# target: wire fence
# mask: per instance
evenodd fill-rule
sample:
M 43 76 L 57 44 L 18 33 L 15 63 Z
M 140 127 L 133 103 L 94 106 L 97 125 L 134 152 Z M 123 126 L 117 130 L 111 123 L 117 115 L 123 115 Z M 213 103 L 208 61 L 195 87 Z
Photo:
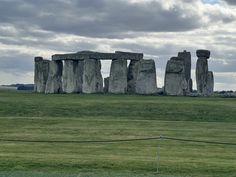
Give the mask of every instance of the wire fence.
M 190 139 L 179 138 L 164 136 L 160 136 L 156 137 L 139 138 L 129 139 L 122 139 L 104 140 L 77 140 L 72 141 L 54 140 L 48 141 L 50 140 L 36 140 L 18 139 L 8 139 L 0 138 L 0 141 L 3 142 L 11 142 L 28 143 L 57 143 L 80 144 L 99 143 L 115 143 L 128 142 L 143 141 L 162 140 L 177 141 L 184 142 L 201 143 L 210 144 L 221 145 L 236 146 L 236 143 L 225 142 L 213 141 L 202 140 Z
M 195 143 L 212 144 L 216 145 L 231 146 L 236 146 L 236 143 L 227 142 L 213 141 L 204 140 L 194 139 L 177 138 L 173 137 L 165 136 L 160 136 L 156 137 L 152 137 L 140 138 L 126 139 L 122 139 L 102 140 L 65 140 L 67 141 L 59 140 L 37 140 L 17 139 L 8 139 L 0 138 L 0 142 L 5 142 L 24 143 L 56 143 L 61 144 L 59 143 L 68 144 L 92 144 L 99 143 L 103 144 L 116 143 L 134 142 L 143 141 L 159 141 L 159 143 L 157 145 L 156 168 L 156 173 L 160 173 L 160 151 L 161 141 L 164 140 L 168 141 L 172 141 Z

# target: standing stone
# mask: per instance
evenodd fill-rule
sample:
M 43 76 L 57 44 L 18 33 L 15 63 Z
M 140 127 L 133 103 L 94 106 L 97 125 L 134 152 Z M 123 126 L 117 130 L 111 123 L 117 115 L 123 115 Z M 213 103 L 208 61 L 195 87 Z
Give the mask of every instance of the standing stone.
M 35 57 L 35 61 L 34 78 L 34 91 L 40 93 L 44 93 L 45 91 L 46 83 L 48 78 L 49 70 L 49 60 L 45 60 L 41 57 Z
M 197 52 L 196 53 L 198 58 L 196 68 L 196 77 L 197 89 L 198 93 L 204 95 L 208 95 L 208 64 L 208 60 L 210 56 L 210 51 L 206 50 L 197 50 Z
M 212 71 L 208 71 L 207 83 L 207 87 L 208 95 L 212 95 L 214 92 L 214 79 L 213 72 Z
M 157 93 L 156 73 L 156 69 L 154 60 L 140 60 L 139 63 L 138 72 L 136 81 L 136 85 L 135 92 L 138 94 L 152 94 Z
M 104 93 L 108 93 L 109 85 L 109 77 L 105 77 L 107 78 L 104 78 Z
M 165 80 L 165 86 L 164 91 L 165 89 L 165 94 L 169 95 L 182 96 L 186 94 L 188 88 L 188 84 L 185 77 L 185 68 L 184 61 L 182 58 L 176 57 L 172 57 L 167 63 L 166 67 Z
M 62 84 L 63 92 L 68 93 L 77 93 L 82 91 L 82 80 L 83 74 L 82 76 L 81 66 L 80 66 L 82 62 L 77 60 L 65 60 L 64 62 L 63 73 L 62 80 Z
M 188 84 L 187 92 L 188 90 L 188 92 L 192 92 L 192 86 L 191 71 L 191 53 L 186 51 L 185 49 L 183 52 L 179 52 L 178 55 L 178 57 L 183 59 L 184 63 L 185 77 Z
M 109 93 L 116 93 L 114 94 L 122 93 L 126 93 L 127 91 L 127 60 L 120 59 L 118 60 L 112 60 L 112 62 L 110 71 L 109 86 L 109 90 L 108 88 Z
M 188 93 L 192 93 L 193 91 L 193 82 L 191 78 L 190 78 L 187 83 L 187 91 Z
M 62 61 L 50 61 L 49 66 L 49 74 L 46 86 L 45 93 L 61 93 L 62 91 L 62 75 L 63 65 Z
M 128 81 L 127 89 L 128 93 L 135 93 L 136 87 L 136 83 L 139 67 L 139 61 L 133 60 L 131 60 L 129 65 L 128 70 L 127 83 Z
M 83 79 L 82 92 L 85 93 L 99 93 L 103 92 L 103 80 L 101 72 L 101 64 L 100 60 L 90 59 L 85 59 L 84 62 L 83 75 Z

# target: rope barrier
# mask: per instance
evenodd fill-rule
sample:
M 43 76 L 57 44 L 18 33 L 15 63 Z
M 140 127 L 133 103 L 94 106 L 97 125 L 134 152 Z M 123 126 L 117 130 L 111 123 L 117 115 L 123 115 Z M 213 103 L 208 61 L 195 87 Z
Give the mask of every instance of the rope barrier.
M 112 143 L 125 142 L 140 141 L 144 141 L 157 140 L 161 138 L 159 137 L 154 137 L 150 138 L 146 138 L 130 139 L 125 139 L 109 140 L 92 140 L 76 141 L 55 141 L 51 140 L 53 141 L 41 140 L 31 140 L 17 139 L 19 140 L 15 139 L 0 139 L 0 141 L 5 142 L 14 142 L 31 143 L 68 143 L 79 144 L 96 143 Z
M 129 142 L 142 141 L 161 140 L 166 140 L 175 141 L 186 142 L 199 143 L 212 144 L 223 145 L 236 146 L 236 143 L 222 142 L 211 141 L 199 140 L 187 139 L 179 138 L 167 137 L 163 136 L 159 136 L 160 137 L 137 138 L 135 139 L 125 139 L 107 140 L 91 140 L 73 141 L 58 141 L 54 140 L 50 141 L 46 140 L 34 140 L 16 139 L 0 139 L 1 142 L 10 142 L 29 143 L 63 143 L 68 144 L 66 143 L 77 144 L 102 143 L 110 143 Z
M 236 143 L 222 142 L 209 141 L 201 140 L 184 139 L 180 138 L 165 137 L 163 137 L 163 139 L 177 141 L 188 142 L 199 143 L 212 144 L 223 145 L 227 145 L 236 146 Z

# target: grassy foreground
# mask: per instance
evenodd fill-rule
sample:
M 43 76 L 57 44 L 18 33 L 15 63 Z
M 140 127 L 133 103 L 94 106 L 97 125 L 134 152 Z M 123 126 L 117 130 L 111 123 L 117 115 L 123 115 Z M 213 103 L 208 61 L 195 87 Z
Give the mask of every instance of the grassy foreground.
M 229 142 L 236 143 L 236 99 L 214 98 L 165 97 L 149 96 L 119 95 L 50 95 L 36 94 L 28 92 L 0 91 L 0 138 L 36 140 L 99 140 L 120 139 L 154 137 L 159 135 L 182 138 Z M 76 144 L 36 143 L 0 142 L 0 176 L 19 177 L 35 176 L 40 177 L 48 176 L 52 177 L 97 176 L 156 176 L 157 162 L 157 147 L 160 146 L 159 177 L 200 176 L 208 176 L 231 177 L 236 176 L 236 146 L 230 146 L 180 142 L 164 140 L 155 141 L 145 141 L 102 144 Z

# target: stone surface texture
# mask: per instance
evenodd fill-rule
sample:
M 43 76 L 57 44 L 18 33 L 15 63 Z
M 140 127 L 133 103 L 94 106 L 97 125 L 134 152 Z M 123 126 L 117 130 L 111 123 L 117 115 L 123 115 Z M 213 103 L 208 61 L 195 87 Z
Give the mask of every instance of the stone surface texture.
M 139 69 L 140 63 L 139 61 L 131 60 L 128 68 L 127 83 L 128 81 L 127 85 L 128 83 L 127 88 L 127 92 L 130 93 L 135 93 L 136 87 L 136 83 Z
M 101 72 L 101 64 L 100 60 L 90 59 L 86 59 L 85 61 L 84 59 L 83 73 L 83 77 L 82 92 L 85 93 L 99 93 L 103 92 L 103 80 Z
M 34 76 L 34 91 L 39 93 L 43 93 L 45 92 L 46 84 L 48 79 L 49 69 L 49 62 L 50 62 L 49 60 L 45 60 L 41 57 L 35 57 L 35 61 Z
M 62 77 L 63 65 L 62 61 L 50 61 L 49 66 L 49 73 L 47 82 L 45 90 L 45 93 L 61 93 L 62 91 Z
M 209 50 L 200 49 L 196 51 L 196 54 L 198 58 L 210 59 L 208 58 L 210 58 L 210 54 L 211 54 Z
M 108 89 L 109 93 L 113 93 L 117 94 L 122 93 L 122 94 L 127 92 L 127 60 L 124 60 L 121 59 L 117 60 L 112 60 L 110 72 L 109 84 L 109 88 Z
M 156 73 L 156 69 L 154 60 L 150 60 L 152 59 L 148 60 L 141 60 L 139 61 L 138 72 L 136 82 L 135 92 L 138 94 L 153 94 L 157 93 Z
M 202 50 L 197 50 L 196 54 L 198 58 L 196 68 L 196 77 L 197 89 L 198 93 L 204 96 L 210 95 L 213 94 L 214 84 L 214 82 L 213 73 L 208 71 L 208 60 L 210 57 L 210 51 L 200 49 Z
M 83 66 L 79 66 L 84 63 L 83 62 L 76 60 L 65 60 L 64 63 L 63 69 L 62 84 L 63 92 L 66 93 L 77 93 L 82 92 L 82 88 Z
M 188 84 L 187 92 L 192 92 L 192 86 L 191 71 L 191 53 L 186 51 L 182 51 L 184 52 L 179 52 L 178 55 L 178 57 L 183 59 L 184 63 L 185 77 Z
M 207 94 L 207 87 L 208 71 L 208 62 L 206 58 L 200 58 L 197 60 L 196 71 L 196 77 L 197 89 L 199 93 Z
M 170 95 L 181 96 L 186 94 L 188 87 L 188 83 L 186 79 L 185 67 L 185 63 L 183 59 L 183 58 L 176 57 L 172 57 L 167 63 L 166 67 L 165 80 L 165 86 L 164 91 L 165 89 L 165 94 Z
M 56 54 L 52 56 L 52 60 L 82 60 L 89 59 L 106 60 L 119 60 L 117 59 L 126 60 L 139 60 L 143 59 L 143 55 L 142 53 L 138 53 L 124 52 L 117 51 L 114 53 L 105 53 L 89 51 L 79 51 L 81 52 L 66 54 Z
M 211 95 L 214 93 L 214 79 L 213 72 L 212 71 L 208 71 L 207 84 L 207 91 L 208 93 L 206 94 Z
M 109 87 L 109 77 L 105 77 L 107 78 L 104 78 L 104 93 L 108 93 Z

